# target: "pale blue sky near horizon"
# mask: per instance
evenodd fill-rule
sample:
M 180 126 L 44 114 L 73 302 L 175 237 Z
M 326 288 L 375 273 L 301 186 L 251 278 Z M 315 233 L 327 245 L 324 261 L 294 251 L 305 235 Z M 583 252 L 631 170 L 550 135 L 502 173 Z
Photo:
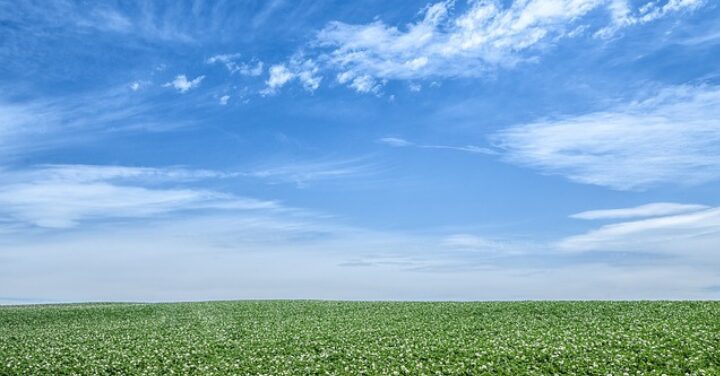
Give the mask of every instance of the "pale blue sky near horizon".
M 275 298 L 377 300 L 656 299 L 719 299 L 720 289 L 720 4 L 707 0 L 629 0 L 283 1 L 0 1 L 0 304 L 99 301 L 166 301 Z

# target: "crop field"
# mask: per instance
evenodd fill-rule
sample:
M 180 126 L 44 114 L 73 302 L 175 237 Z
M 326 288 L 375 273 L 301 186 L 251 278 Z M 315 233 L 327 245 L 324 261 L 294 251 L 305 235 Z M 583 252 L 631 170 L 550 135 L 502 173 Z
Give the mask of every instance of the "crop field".
M 0 307 L 0 375 L 186 375 L 539 375 L 720 375 L 720 302 L 588 302 L 424 303 L 283 301 L 244 301 L 234 302 L 159 304 L 95 304 Z

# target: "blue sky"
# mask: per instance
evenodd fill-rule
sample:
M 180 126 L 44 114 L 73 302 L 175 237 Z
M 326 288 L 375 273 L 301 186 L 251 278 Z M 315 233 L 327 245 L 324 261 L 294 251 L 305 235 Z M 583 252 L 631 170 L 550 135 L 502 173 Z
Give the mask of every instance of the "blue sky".
M 107 300 L 154 301 L 267 298 L 442 300 L 571 299 L 718 299 L 720 288 L 720 5 L 708 0 L 574 0 L 340 1 L 94 2 L 0 0 L 0 304 Z

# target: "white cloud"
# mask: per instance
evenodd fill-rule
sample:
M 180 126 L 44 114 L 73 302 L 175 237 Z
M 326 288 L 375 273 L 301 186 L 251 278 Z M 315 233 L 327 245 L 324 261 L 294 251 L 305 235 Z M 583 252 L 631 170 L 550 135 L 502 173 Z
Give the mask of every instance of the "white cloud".
M 4 174 L 0 186 L 0 218 L 50 228 L 67 228 L 76 226 L 82 221 L 94 219 L 129 218 L 146 218 L 175 211 L 205 209 L 247 210 L 280 208 L 274 202 L 254 200 L 206 190 L 179 188 L 148 188 L 140 185 L 140 181 L 155 178 L 165 181 L 185 181 L 217 176 L 209 171 L 168 170 L 145 168 L 60 165 L 41 168 L 26 172 Z
M 590 220 L 607 219 L 615 219 L 664 216 L 684 213 L 698 211 L 709 208 L 704 205 L 668 203 L 653 203 L 631 208 L 599 210 L 595 210 L 587 211 L 571 215 L 571 218 Z
M 133 81 L 129 86 L 132 91 L 138 91 L 140 89 L 141 85 L 139 81 Z
M 249 76 L 253 76 L 253 77 L 262 75 L 264 67 L 264 63 L 260 61 L 259 61 L 252 65 L 248 65 L 244 64 L 240 66 L 238 72 L 239 70 L 240 74 Z
M 226 54 L 216 55 L 206 59 L 206 64 L 211 64 L 220 63 L 224 65 L 231 74 L 238 73 L 242 75 L 254 77 L 262 75 L 264 68 L 264 64 L 262 61 L 258 61 L 254 59 L 249 63 L 239 63 L 236 61 L 242 54 L 237 53 L 235 54 Z
M 672 0 L 662 7 L 654 3 L 636 10 L 625 0 L 538 0 L 516 1 L 510 3 L 493 0 L 469 1 L 466 11 L 455 15 L 455 1 L 447 0 L 428 5 L 421 13 L 422 19 L 403 28 L 388 25 L 378 20 L 368 24 L 354 25 L 333 21 L 319 32 L 313 46 L 330 69 L 338 71 L 338 82 L 347 84 L 359 92 L 371 92 L 371 82 L 380 82 L 385 79 L 413 80 L 434 77 L 462 77 L 483 75 L 491 68 L 499 66 L 509 67 L 535 56 L 533 51 L 541 50 L 562 38 L 570 38 L 579 35 L 577 31 L 588 26 L 581 22 L 596 22 L 582 18 L 599 9 L 611 14 L 612 22 L 597 33 L 608 36 L 623 27 L 652 21 L 669 13 L 698 7 L 702 2 L 698 0 Z
M 372 76 L 368 75 L 364 75 L 356 76 L 350 72 L 343 72 L 337 75 L 337 81 L 341 84 L 347 84 L 351 88 L 355 90 L 360 93 L 370 93 L 379 94 L 383 83 L 378 83 Z
M 651 98 L 605 111 L 512 127 L 496 134 L 494 138 L 498 145 L 506 150 L 506 161 L 535 168 L 549 174 L 560 174 L 575 182 L 604 186 L 618 190 L 640 190 L 663 183 L 684 184 L 699 184 L 720 178 L 720 121 L 720 88 L 707 86 L 693 87 L 682 87 L 667 88 Z
M 684 260 L 698 260 L 703 263 L 715 265 L 719 263 L 718 252 L 718 246 L 720 242 L 720 208 L 715 207 L 689 213 L 632 221 L 609 224 L 583 234 L 569 237 L 557 243 L 558 249 L 575 252 L 600 251 L 633 252 L 661 253 L 682 256 Z
M 360 93 L 367 93 L 372 92 L 377 94 L 380 90 L 380 86 L 371 76 L 367 75 L 363 75 L 361 76 L 355 77 L 349 85 L 353 89 Z
M 286 64 L 277 64 L 270 67 L 269 72 L 269 76 L 266 82 L 266 87 L 260 92 L 264 95 L 268 95 L 275 94 L 278 90 L 289 82 L 296 79 L 302 84 L 305 90 L 312 92 L 318 88 L 322 79 L 318 74 L 319 68 L 313 60 L 309 59 L 303 59 L 299 56 L 295 56 Z
M 267 86 L 264 93 L 269 94 L 274 93 L 281 87 L 294 78 L 294 74 L 288 70 L 285 65 L 280 64 L 278 65 L 274 65 L 269 68 L 269 77 L 266 82 Z
M 314 68 L 310 70 L 302 70 L 296 74 L 297 78 L 299 79 L 303 86 L 306 90 L 311 92 L 315 90 L 319 87 L 322 77 L 316 76 L 318 69 Z
M 229 101 L 230 97 L 229 95 L 223 95 L 219 100 L 219 104 L 225 106 L 223 105 L 227 105 L 228 101 Z
M 199 86 L 202 81 L 205 77 L 204 75 L 199 76 L 189 81 L 185 75 L 178 75 L 174 80 L 163 85 L 165 87 L 173 87 L 181 93 L 185 93 L 189 90 Z
M 206 64 L 210 64 L 221 63 L 226 64 L 234 62 L 234 60 L 240 57 L 241 55 L 240 53 L 237 53 L 233 54 L 223 54 L 215 55 L 211 57 L 206 59 Z M 232 66 L 227 66 L 228 70 L 233 71 Z

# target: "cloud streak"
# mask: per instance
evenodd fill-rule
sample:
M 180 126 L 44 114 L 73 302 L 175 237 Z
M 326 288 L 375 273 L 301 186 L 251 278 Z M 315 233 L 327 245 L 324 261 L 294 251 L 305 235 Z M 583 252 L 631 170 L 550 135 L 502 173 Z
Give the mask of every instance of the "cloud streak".
M 337 160 L 297 163 L 293 163 L 265 166 L 259 166 L 247 172 L 241 173 L 242 176 L 247 176 L 257 178 L 264 179 L 272 183 L 293 183 L 299 188 L 305 187 L 314 182 L 325 181 L 348 178 L 366 177 L 375 173 L 377 169 L 370 163 L 363 161 L 363 158 Z
M 617 209 L 597 210 L 587 211 L 571 215 L 571 218 L 590 220 L 611 219 L 637 218 L 648 217 L 655 217 L 699 211 L 709 207 L 704 205 L 688 204 L 666 203 L 654 203 L 630 208 Z
M 492 155 L 499 154 L 495 150 L 488 148 L 471 145 L 459 146 L 437 145 L 417 144 L 404 139 L 392 137 L 386 137 L 378 140 L 379 143 L 394 147 L 412 147 L 424 149 L 439 149 L 459 151 L 477 154 Z

